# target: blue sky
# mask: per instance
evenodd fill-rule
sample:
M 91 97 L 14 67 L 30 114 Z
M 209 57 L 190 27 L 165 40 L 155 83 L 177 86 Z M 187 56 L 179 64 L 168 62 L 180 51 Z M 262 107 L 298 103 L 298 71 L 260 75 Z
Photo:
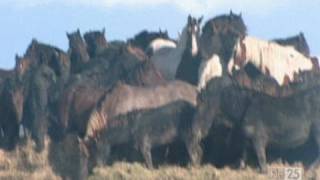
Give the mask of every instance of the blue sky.
M 285 37 L 299 33 L 300 31 L 304 32 L 310 47 L 312 55 L 320 55 L 320 0 L 249 0 L 135 0 L 0 0 L 0 21 L 1 25 L 0 36 L 2 43 L 0 50 L 0 67 L 8 69 L 14 67 L 14 57 L 16 53 L 23 55 L 32 38 L 35 38 L 42 42 L 51 44 L 67 50 L 68 44 L 66 33 L 73 31 L 79 28 L 82 33 L 86 31 L 106 28 L 106 38 L 109 40 L 120 39 L 124 40 L 144 29 L 152 30 L 167 29 L 172 37 L 176 37 L 178 32 L 182 29 L 186 22 L 188 13 L 197 16 L 204 15 L 206 20 L 222 13 L 229 13 L 231 8 L 236 14 L 241 12 L 249 30 L 249 34 L 255 36 L 265 39 L 281 37 Z

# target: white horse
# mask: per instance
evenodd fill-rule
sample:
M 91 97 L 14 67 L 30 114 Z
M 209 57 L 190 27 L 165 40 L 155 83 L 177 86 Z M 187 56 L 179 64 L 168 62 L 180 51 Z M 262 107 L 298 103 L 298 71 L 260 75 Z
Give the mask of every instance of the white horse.
M 207 60 L 202 60 L 199 70 L 199 76 L 198 91 L 200 91 L 206 87 L 207 82 L 211 79 L 215 77 L 221 77 L 223 73 L 222 66 L 219 56 L 215 54 L 213 54 L 211 58 Z
M 311 60 L 300 53 L 290 46 L 282 46 L 270 41 L 266 41 L 252 37 L 246 36 L 241 40 L 239 39 L 235 46 L 234 50 L 233 55 L 228 65 L 228 70 L 231 74 L 233 69 L 239 69 L 243 67 L 250 62 L 260 70 L 264 74 L 269 75 L 277 81 L 279 85 L 285 84 L 288 80 L 293 82 L 294 75 L 302 71 L 307 71 L 313 69 L 313 65 Z
M 147 49 L 148 49 L 148 52 L 152 53 L 150 54 L 154 54 L 158 51 L 164 48 L 166 48 L 173 49 L 177 47 L 177 45 L 174 41 L 166 39 L 160 38 L 156 38 L 158 39 L 154 39 L 149 45 Z
M 187 44 L 188 36 L 188 28 L 190 24 L 191 17 L 189 15 L 187 25 L 184 27 L 180 38 L 179 39 L 175 48 L 162 48 L 157 51 L 151 56 L 151 60 L 153 61 L 155 65 L 160 71 L 163 75 L 165 79 L 169 80 L 173 80 L 175 77 L 176 71 L 179 64 Z M 193 46 L 196 48 L 193 52 L 194 53 L 198 50 L 197 45 Z M 195 37 L 192 39 L 196 39 Z

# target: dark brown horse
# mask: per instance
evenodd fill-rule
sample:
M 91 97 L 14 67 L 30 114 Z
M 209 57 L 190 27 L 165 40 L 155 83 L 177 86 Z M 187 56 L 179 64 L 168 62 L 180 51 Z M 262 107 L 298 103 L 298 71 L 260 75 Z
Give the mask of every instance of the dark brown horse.
M 75 134 L 68 134 L 62 141 L 56 142 L 51 142 L 49 145 L 49 151 L 48 158 L 52 169 L 64 179 L 79 180 L 86 180 L 88 175 L 88 167 L 87 167 L 89 156 L 87 148 L 82 139 L 81 139 Z
M 93 58 L 95 57 L 101 52 L 108 47 L 108 44 L 106 39 L 105 38 L 105 29 L 101 30 L 103 31 L 91 31 L 84 34 L 84 38 L 86 42 L 87 46 L 87 50 L 89 54 L 90 57 Z
M 44 139 L 47 134 L 50 123 L 49 119 L 50 109 L 50 104 L 53 100 L 52 99 L 53 91 L 57 78 L 55 72 L 49 67 L 45 64 L 41 64 L 29 72 L 30 73 L 24 84 L 24 104 L 23 119 L 22 121 L 23 125 L 31 134 L 32 139 L 36 142 L 36 150 L 39 152 L 44 149 Z
M 101 57 L 108 58 L 106 59 L 101 59 L 100 63 L 92 61 L 88 64 L 90 68 L 83 70 L 75 79 L 71 79 L 70 85 L 65 89 L 60 98 L 59 105 L 59 110 L 58 127 L 60 127 L 62 131 L 72 131 L 77 132 L 80 136 L 84 136 L 89 114 L 100 98 L 119 81 L 136 86 L 153 86 L 166 83 L 159 71 L 154 66 L 152 62 L 144 54 L 140 49 L 125 45 L 118 48 L 105 51 L 106 55 Z
M 23 89 L 22 85 L 17 78 L 13 77 L 6 79 L 3 83 L 3 88 L 0 92 L 0 128 L 3 136 L 1 144 L 5 149 L 12 150 L 15 146 L 19 137 L 19 127 L 21 123 L 22 119 L 24 99 Z
M 200 34 L 200 26 L 202 19 L 202 17 L 198 19 L 192 18 L 190 15 L 188 18 L 188 28 L 187 33 L 188 35 L 187 44 L 181 60 L 178 66 L 176 73 L 176 79 L 182 80 L 194 85 L 198 85 L 198 79 L 199 79 L 198 75 L 199 69 L 201 62 L 201 56 L 199 50 L 198 50 Z
M 283 97 L 288 96 L 301 91 L 320 85 L 320 76 L 319 72 L 313 71 L 306 71 L 299 73 L 301 74 L 296 75 L 294 81 L 282 86 L 279 85 L 276 80 L 269 76 L 259 73 L 254 76 L 250 76 L 250 73 L 245 69 L 237 71 L 238 72 L 233 73 L 233 76 L 242 87 L 254 90 L 275 97 Z M 252 67 L 251 67 L 247 69 L 252 69 Z
M 309 138 L 314 138 L 316 144 L 318 149 L 318 154 L 310 168 L 313 170 L 320 165 L 320 155 L 319 151 L 320 145 L 320 123 L 319 118 L 320 106 L 320 100 L 318 94 L 320 86 L 312 88 L 284 98 L 277 98 L 269 96 L 263 94 L 259 94 L 254 97 L 245 114 L 241 127 L 243 129 L 245 137 L 251 142 L 257 157 L 259 165 L 262 171 L 266 172 L 267 159 L 266 156 L 266 148 L 270 147 L 278 149 L 288 149 L 303 145 Z
M 0 84 L 4 82 L 7 78 L 12 77 L 14 75 L 14 71 L 12 70 L 8 70 L 0 69 Z
M 227 64 L 232 55 L 233 49 L 238 38 L 247 35 L 247 29 L 241 15 L 236 15 L 231 11 L 229 15 L 221 15 L 213 18 L 206 22 L 202 30 L 202 34 L 200 40 L 200 48 L 201 54 L 204 59 L 209 59 L 213 54 L 217 54 L 223 61 L 222 66 L 223 64 L 223 73 L 226 74 Z
M 19 62 L 16 64 L 30 64 L 30 63 L 34 66 L 38 66 L 42 64 L 45 64 L 53 70 L 58 78 L 65 82 L 68 79 L 70 71 L 70 60 L 68 55 L 64 52 L 58 48 L 42 43 L 41 43 L 34 39 L 29 46 L 22 60 L 26 60 L 27 59 L 31 61 L 29 63 L 25 63 Z
M 87 51 L 87 47 L 80 33 L 79 28 L 76 32 L 70 33 L 72 34 L 67 33 L 67 36 L 69 40 L 70 55 L 71 65 L 71 72 L 75 73 L 78 72 L 81 67 L 82 66 L 87 63 L 90 59 L 89 55 Z
M 119 84 L 98 103 L 97 107 L 93 110 L 89 120 L 85 140 L 96 139 L 99 147 L 102 148 L 98 152 L 107 157 L 111 147 L 118 144 L 125 143 L 133 143 L 142 154 L 146 162 L 148 167 L 152 167 L 152 162 L 151 149 L 156 146 L 170 143 L 180 138 L 185 142 L 189 140 L 184 136 L 185 132 L 191 124 L 192 114 L 196 104 L 196 98 L 197 92 L 196 88 L 183 82 L 178 81 L 174 81 L 167 84 L 153 87 L 137 87 Z

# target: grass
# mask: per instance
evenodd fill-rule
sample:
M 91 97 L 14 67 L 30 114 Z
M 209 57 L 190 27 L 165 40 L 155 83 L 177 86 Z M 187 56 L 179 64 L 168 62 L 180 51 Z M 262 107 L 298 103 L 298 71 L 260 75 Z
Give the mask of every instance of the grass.
M 265 180 L 270 179 L 270 176 L 258 173 L 256 169 L 248 167 L 246 169 L 240 170 L 233 169 L 226 167 L 222 169 L 218 169 L 211 165 L 204 165 L 197 167 L 183 167 L 171 165 L 163 165 L 156 169 L 147 169 L 142 163 L 136 163 L 118 162 L 110 166 L 96 167 L 88 179 L 91 180 L 110 179 L 129 180 L 156 180 L 160 179 L 171 180 L 191 180 L 195 179 L 200 180 L 205 180 L 209 179 L 214 180 Z M 41 153 L 37 153 L 33 151 L 33 146 L 31 141 L 27 139 L 27 142 L 23 144 L 19 144 L 15 151 L 7 152 L 0 150 L 0 179 L 9 180 L 31 179 L 34 180 L 59 180 L 63 179 L 53 171 L 48 159 L 48 140 L 46 143 L 46 149 Z M 286 167 L 303 167 L 299 164 L 289 165 L 278 162 L 267 166 L 272 169 L 280 169 Z M 318 169 L 315 174 L 308 173 L 304 173 L 304 179 L 319 179 L 320 175 L 320 169 Z

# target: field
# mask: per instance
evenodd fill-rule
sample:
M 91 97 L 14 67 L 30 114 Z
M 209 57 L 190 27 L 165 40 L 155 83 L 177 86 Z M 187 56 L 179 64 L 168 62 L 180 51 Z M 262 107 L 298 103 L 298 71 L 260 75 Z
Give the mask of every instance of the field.
M 249 180 L 254 180 L 275 179 L 275 177 L 271 178 L 270 175 L 265 175 L 258 173 L 256 169 L 249 167 L 243 170 L 235 170 L 227 167 L 222 169 L 218 169 L 211 165 L 203 165 L 199 167 L 182 167 L 170 165 L 164 165 L 156 169 L 152 170 L 147 169 L 143 164 L 135 163 L 118 162 L 111 166 L 100 167 L 94 168 L 94 173 L 90 175 L 89 180 L 112 179 L 119 179 L 123 180 L 130 179 L 136 180 L 151 179 L 191 180 L 195 179 L 204 180 L 208 179 L 217 180 L 223 179 L 238 180 L 244 179 Z M 0 151 L 0 179 L 11 180 L 29 179 L 36 180 L 58 180 L 62 178 L 59 175 L 53 172 L 48 160 L 48 148 L 43 152 L 39 154 L 35 153 L 32 149 L 32 143 L 28 140 L 24 145 L 20 145 L 14 152 L 8 152 Z M 304 173 L 304 179 L 319 179 L 320 169 L 318 169 L 315 174 L 308 173 Z M 282 163 L 274 163 L 268 167 L 275 170 L 290 166 Z M 300 163 L 291 166 L 292 167 L 301 167 Z M 284 179 L 281 175 L 279 179 Z

